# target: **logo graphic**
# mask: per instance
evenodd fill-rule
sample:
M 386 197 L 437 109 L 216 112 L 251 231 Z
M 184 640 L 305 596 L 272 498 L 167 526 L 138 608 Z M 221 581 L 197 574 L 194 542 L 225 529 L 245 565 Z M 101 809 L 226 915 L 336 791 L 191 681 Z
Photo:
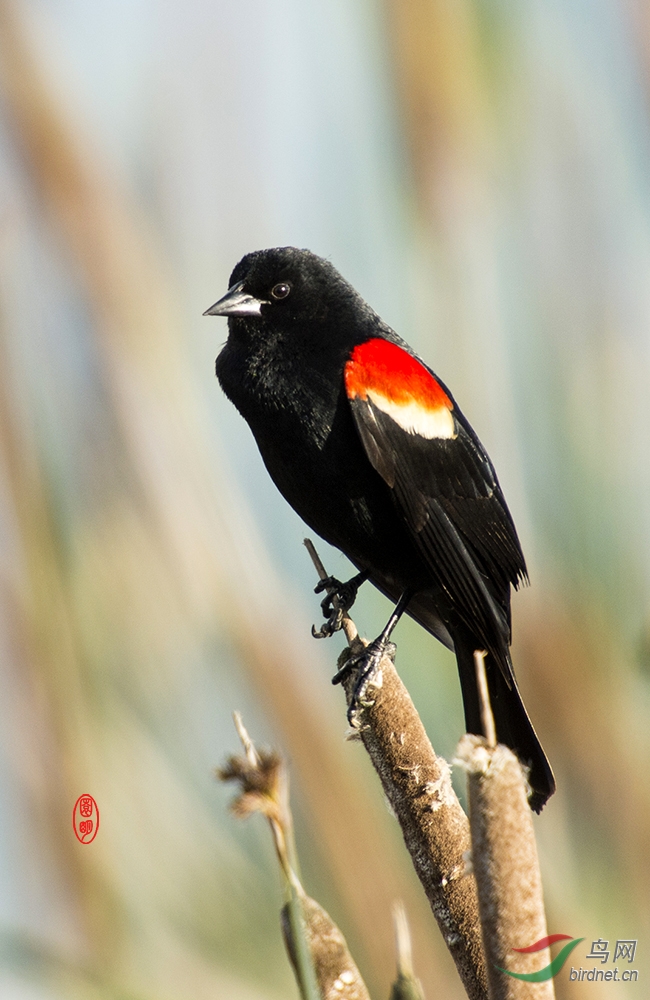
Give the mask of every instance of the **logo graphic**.
M 638 981 L 639 971 L 633 968 L 627 968 L 619 969 L 618 964 L 612 969 L 603 970 L 602 966 L 609 963 L 611 951 L 609 941 L 601 938 L 592 941 L 591 950 L 584 958 L 597 964 L 589 968 L 571 968 L 569 975 L 570 981 L 604 981 L 625 982 Z M 624 962 L 629 966 L 635 958 L 638 939 L 617 939 L 613 948 L 613 963 Z
M 528 947 L 513 949 L 515 952 L 527 954 L 538 952 L 561 940 L 568 941 L 553 960 L 546 966 L 534 973 L 515 973 L 497 966 L 496 967 L 500 971 L 514 978 L 529 982 L 543 982 L 556 976 L 562 968 L 571 952 L 584 938 L 572 939 L 569 935 L 561 934 L 555 934 L 543 938 Z
M 84 844 L 88 844 L 92 842 L 97 834 L 99 826 L 99 813 L 97 805 L 93 797 L 88 794 L 82 794 L 75 803 L 72 816 L 73 828 L 76 836 L 80 843 Z

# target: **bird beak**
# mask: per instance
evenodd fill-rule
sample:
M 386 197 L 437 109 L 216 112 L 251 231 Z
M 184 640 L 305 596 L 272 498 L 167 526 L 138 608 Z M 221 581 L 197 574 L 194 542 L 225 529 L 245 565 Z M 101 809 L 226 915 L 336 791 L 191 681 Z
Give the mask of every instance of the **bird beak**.
M 241 281 L 231 287 L 225 295 L 202 314 L 206 316 L 261 316 L 261 304 L 270 304 L 243 291 L 244 281 Z

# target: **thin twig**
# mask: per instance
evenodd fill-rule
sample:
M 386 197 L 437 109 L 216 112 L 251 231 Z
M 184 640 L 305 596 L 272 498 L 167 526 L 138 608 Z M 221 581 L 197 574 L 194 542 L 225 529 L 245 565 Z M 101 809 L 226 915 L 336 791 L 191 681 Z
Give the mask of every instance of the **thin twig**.
M 485 667 L 485 662 L 486 652 L 481 650 L 474 651 L 474 658 L 476 675 L 479 698 L 481 719 L 484 735 L 488 746 L 492 747 L 496 746 L 496 728 L 490 700 Z
M 235 728 L 244 748 L 247 760 L 251 767 L 255 767 L 259 765 L 259 756 L 255 747 L 243 723 L 242 717 L 240 711 L 233 711 L 233 717 Z
M 217 774 L 222 781 L 237 780 L 241 792 L 232 804 L 232 811 L 241 818 L 258 811 L 269 820 L 277 855 L 284 878 L 287 901 L 281 911 L 281 926 L 287 950 L 303 1000 L 329 1000 L 330 996 L 342 1000 L 370 1000 L 367 990 L 341 932 L 323 908 L 306 894 L 297 873 L 297 853 L 295 847 L 286 768 L 279 754 L 271 751 L 257 750 L 246 729 L 239 712 L 234 712 L 235 727 L 245 750 L 245 757 L 231 756 Z
M 241 818 L 258 811 L 268 820 L 281 869 L 284 876 L 287 900 L 283 924 L 287 929 L 284 936 L 291 942 L 290 954 L 302 1000 L 321 1000 L 307 929 L 303 903 L 305 894 L 290 858 L 289 846 L 293 843 L 292 823 L 288 797 L 288 783 L 282 758 L 275 752 L 257 751 L 244 725 L 240 712 L 233 712 L 234 722 L 245 751 L 245 757 L 230 756 L 225 767 L 216 772 L 221 781 L 237 780 L 241 792 L 232 805 L 233 812 Z
M 312 542 L 309 538 L 305 538 L 304 543 L 315 567 L 320 580 L 323 580 L 329 578 L 327 572 Z M 327 588 L 329 594 L 333 592 L 334 588 Z

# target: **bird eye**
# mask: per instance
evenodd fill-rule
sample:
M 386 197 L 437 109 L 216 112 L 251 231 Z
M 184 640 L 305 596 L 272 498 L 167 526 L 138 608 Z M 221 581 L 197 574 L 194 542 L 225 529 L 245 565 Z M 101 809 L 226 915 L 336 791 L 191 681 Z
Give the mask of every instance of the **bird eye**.
M 290 293 L 291 289 L 291 285 L 286 282 L 281 282 L 274 286 L 271 291 L 271 295 L 274 299 L 279 300 L 285 299 Z

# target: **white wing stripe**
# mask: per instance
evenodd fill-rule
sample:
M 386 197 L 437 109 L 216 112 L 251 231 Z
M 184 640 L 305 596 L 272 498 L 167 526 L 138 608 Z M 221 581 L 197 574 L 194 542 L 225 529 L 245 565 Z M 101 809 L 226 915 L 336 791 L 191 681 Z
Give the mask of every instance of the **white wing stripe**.
M 424 408 L 414 401 L 403 404 L 397 404 L 376 391 L 368 389 L 367 396 L 375 406 L 391 417 L 402 429 L 411 434 L 417 434 L 427 439 L 442 438 L 451 439 L 457 436 L 454 418 L 450 410 L 446 406 L 441 406 L 434 409 Z

